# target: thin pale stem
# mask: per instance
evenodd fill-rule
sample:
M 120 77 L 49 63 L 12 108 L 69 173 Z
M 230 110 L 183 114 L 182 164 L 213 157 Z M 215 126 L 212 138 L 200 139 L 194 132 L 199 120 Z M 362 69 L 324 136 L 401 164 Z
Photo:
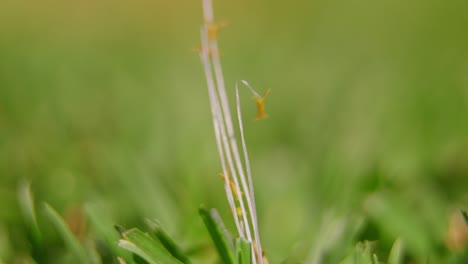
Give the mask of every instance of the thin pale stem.
M 237 191 L 241 190 L 238 179 L 238 176 L 236 170 L 234 166 L 234 162 L 232 156 L 230 147 L 225 127 L 221 126 L 220 127 L 221 136 L 223 140 L 223 146 L 225 150 L 226 157 L 231 173 L 233 181 Z M 243 196 L 238 193 L 238 195 L 237 195 L 242 214 L 241 215 L 244 221 L 244 225 L 247 239 L 250 241 L 252 240 L 249 223 L 246 212 L 248 211 L 245 208 Z
M 256 91 L 247 81 L 243 80 L 239 81 L 242 82 L 251 92 L 255 96 L 259 98 L 263 97 L 259 95 Z
M 234 161 L 233 161 L 231 148 L 225 126 L 226 122 L 224 121 L 217 94 L 214 85 L 209 85 L 209 90 L 211 105 L 217 125 L 215 123 L 215 131 L 217 127 L 220 135 L 220 139 L 218 143 L 218 147 L 223 164 L 226 160 L 229 170 L 224 169 L 223 172 L 225 179 L 225 189 L 227 184 L 228 186 L 229 184 L 228 173 L 230 170 L 236 190 L 240 190 L 240 187 L 236 170 L 234 166 Z M 251 241 L 252 239 L 249 223 L 246 212 L 247 212 L 241 194 L 236 194 L 242 212 L 240 218 L 243 218 L 244 228 L 238 228 L 241 226 L 236 208 L 232 209 L 232 202 L 230 202 L 231 209 L 237 222 L 236 225 L 239 231 L 240 236 L 244 238 L 244 229 L 247 240 Z M 209 49 L 204 47 L 208 41 L 207 28 L 206 26 L 202 28 L 202 54 L 206 54 L 202 58 L 209 58 Z M 211 78 L 209 82 L 212 82 L 213 78 L 210 63 L 209 65 L 209 59 L 205 67 L 205 71 L 208 76 L 207 78 Z M 228 200 L 231 200 L 232 191 L 229 185 L 229 191 Z M 234 134 L 230 134 L 229 137 L 234 137 Z
M 214 15 L 212 5 L 212 0 L 203 0 L 203 10 L 204 18 L 206 23 L 212 23 L 214 20 Z
M 215 75 L 216 83 L 225 125 L 228 139 L 230 144 L 224 146 L 226 150 L 226 155 L 229 165 L 232 161 L 231 154 L 232 153 L 239 177 L 243 185 L 245 186 L 246 182 L 242 164 L 234 132 L 232 120 L 229 108 L 229 105 L 226 92 L 223 72 L 219 55 L 219 51 L 216 38 L 208 41 L 208 49 L 211 53 L 211 60 Z M 243 197 L 239 197 L 239 200 L 244 221 L 245 229 L 248 241 L 252 240 L 249 222 L 246 218 L 246 211 L 244 207 Z M 233 181 L 238 191 L 240 188 L 239 181 L 234 166 L 231 169 Z M 248 191 L 246 191 L 246 201 L 250 212 L 251 204 L 249 195 L 247 195 Z M 209 8 L 208 6 L 203 9 L 208 10 L 212 10 L 211 1 L 204 1 L 205 5 L 209 4 Z M 210 25 L 205 25 L 207 32 Z M 208 17 L 206 14 L 205 19 Z
M 254 233 L 255 241 L 257 249 L 257 252 L 260 252 L 258 257 L 261 264 L 263 264 L 263 259 L 261 255 L 262 250 L 259 233 L 258 220 L 256 212 L 256 207 L 254 191 L 253 181 L 247 148 L 245 140 L 242 118 L 240 99 L 239 94 L 238 85 L 236 82 L 236 97 L 237 111 L 241 141 L 245 161 L 245 165 L 249 184 L 248 192 L 252 203 L 250 208 L 251 210 L 251 217 Z M 242 81 L 244 83 L 248 82 Z
M 210 63 L 209 56 L 207 48 L 207 37 L 206 31 L 202 28 L 201 32 L 202 40 L 202 49 L 200 53 L 200 57 L 203 65 L 207 82 L 209 97 L 211 108 L 215 133 L 216 141 L 221 162 L 224 177 L 225 185 L 225 189 L 229 205 L 234 216 L 237 229 L 240 230 L 240 224 L 239 220 L 237 216 L 236 208 L 232 191 L 229 184 L 228 173 L 225 162 L 225 158 L 221 141 L 220 129 L 219 127 L 223 123 L 219 121 L 220 112 L 216 92 L 214 80 Z M 245 235 L 242 233 L 238 234 L 242 237 Z

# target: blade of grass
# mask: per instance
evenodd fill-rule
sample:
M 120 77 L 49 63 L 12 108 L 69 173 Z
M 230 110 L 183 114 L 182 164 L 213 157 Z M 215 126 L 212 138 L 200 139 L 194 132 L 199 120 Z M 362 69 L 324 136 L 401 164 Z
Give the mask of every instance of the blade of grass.
M 147 234 L 137 229 L 131 229 L 126 231 L 122 234 L 124 238 L 119 241 L 119 246 L 139 256 L 149 263 L 152 264 L 180 264 L 182 263 L 171 255 L 164 247 L 160 242 L 153 239 Z
M 234 240 L 232 235 L 231 234 L 227 229 L 225 226 L 223 221 L 221 217 L 216 209 L 211 209 L 210 212 L 211 217 L 214 219 L 223 232 L 223 234 L 225 238 L 229 244 L 232 250 L 236 249 L 235 248 Z
M 146 223 L 149 228 L 150 228 L 152 233 L 172 255 L 183 263 L 191 263 L 187 256 L 183 253 L 183 251 L 177 244 L 162 227 L 158 221 L 154 221 L 152 220 L 146 219 Z
M 130 264 L 131 253 L 119 247 L 115 242 L 119 239 L 119 235 L 115 231 L 108 223 L 113 223 L 109 216 L 103 208 L 94 204 L 85 204 L 85 210 L 86 214 L 94 233 L 99 238 L 97 242 L 102 243 L 97 245 L 99 249 L 108 251 L 110 252 L 102 252 L 101 255 L 106 253 L 109 255 L 120 256 L 126 259 Z M 124 231 L 122 229 L 122 234 Z
M 23 217 L 31 233 L 32 239 L 36 246 L 41 245 L 42 235 L 38 226 L 37 221 L 34 203 L 33 195 L 31 189 L 30 183 L 25 181 L 19 185 L 18 190 L 18 200 Z
M 373 254 L 374 249 L 374 245 L 373 243 L 368 241 L 363 241 L 365 242 L 360 242 L 356 245 L 354 250 L 342 261 L 341 260 L 340 264 L 379 264 L 374 262 L 375 258 Z
M 402 243 L 401 239 L 397 239 L 394 243 L 391 250 L 389 254 L 388 263 L 389 264 L 402 264 L 403 262 L 403 253 L 404 255 L 403 248 L 403 241 Z
M 71 251 L 80 263 L 91 263 L 91 262 L 85 249 L 84 248 L 70 230 L 65 222 L 59 214 L 49 205 L 46 202 L 44 205 L 44 209 L 47 216 L 52 223 L 63 239 L 66 245 Z
M 378 264 L 383 263 L 379 261 L 378 258 L 377 254 L 373 254 L 372 256 L 373 258 L 372 259 L 374 264 Z
M 205 224 L 216 247 L 223 263 L 228 264 L 236 264 L 236 260 L 231 246 L 227 239 L 223 233 L 223 230 L 216 220 L 213 216 L 207 209 L 202 206 L 199 210 L 200 215 L 202 218 Z
M 246 240 L 242 238 L 238 238 L 236 242 L 236 246 L 238 262 L 240 264 L 251 264 L 252 262 L 252 245 Z

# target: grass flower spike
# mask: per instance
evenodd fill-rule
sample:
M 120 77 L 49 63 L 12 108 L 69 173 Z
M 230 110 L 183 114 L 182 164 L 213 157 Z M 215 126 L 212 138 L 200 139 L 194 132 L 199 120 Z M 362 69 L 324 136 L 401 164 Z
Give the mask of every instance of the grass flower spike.
M 238 233 L 240 238 L 248 241 L 251 245 L 251 252 L 262 252 L 262 250 L 258 228 L 258 223 L 256 211 L 252 176 L 243 130 L 238 89 L 236 83 L 237 113 L 237 117 L 239 124 L 243 159 L 242 161 L 234 129 L 221 65 L 217 40 L 217 35 L 218 31 L 223 25 L 215 22 L 212 4 L 212 0 L 203 0 L 204 25 L 201 28 L 201 41 L 200 58 L 203 65 L 208 88 L 209 98 L 217 146 L 221 162 L 222 174 L 224 181 L 224 186 L 230 208 L 232 212 Z M 260 96 L 246 81 L 240 81 L 249 88 L 254 95 L 258 110 L 257 119 L 265 118 L 264 103 L 267 92 L 264 96 Z M 259 253 L 252 253 L 252 263 L 264 263 L 263 256 Z

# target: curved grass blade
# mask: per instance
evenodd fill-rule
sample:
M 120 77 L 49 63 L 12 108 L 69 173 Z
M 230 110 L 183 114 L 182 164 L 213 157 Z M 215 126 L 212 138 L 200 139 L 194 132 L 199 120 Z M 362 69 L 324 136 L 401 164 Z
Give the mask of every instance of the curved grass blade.
M 182 262 L 172 256 L 164 247 L 160 242 L 153 239 L 147 234 L 137 229 L 131 229 L 123 232 L 123 239 L 120 240 L 118 245 L 124 249 L 133 253 L 137 255 L 142 258 L 150 264 L 181 264 Z
M 183 251 L 177 244 L 162 227 L 158 221 L 154 221 L 152 220 L 146 219 L 146 223 L 149 228 L 150 228 L 152 233 L 171 254 L 173 256 L 179 260 L 183 263 L 187 264 L 191 263 L 187 256 L 183 253 Z
M 342 261 L 341 260 L 340 264 L 378 264 L 378 262 L 376 262 L 376 257 L 373 253 L 374 249 L 374 242 L 365 241 L 364 242 L 360 242 L 356 245 L 354 250 Z
M 134 262 L 130 262 L 132 255 L 131 253 L 119 247 L 115 241 L 118 241 L 119 236 L 112 227 L 107 223 L 113 223 L 107 212 L 101 207 L 95 204 L 85 204 L 85 211 L 91 227 L 92 227 L 92 231 L 96 238 L 98 238 L 96 241 L 96 248 L 98 252 L 101 256 L 103 263 L 109 263 L 113 257 L 118 256 L 128 261 L 129 264 Z M 122 233 L 126 230 L 122 229 Z
M 203 220 L 217 249 L 221 259 L 223 263 L 228 264 L 235 264 L 237 263 L 233 252 L 232 247 L 226 237 L 223 233 L 223 229 L 214 216 L 204 207 L 200 207 L 199 213 Z
M 39 228 L 37 221 L 35 208 L 34 203 L 33 195 L 31 189 L 30 183 L 25 181 L 19 185 L 18 190 L 18 199 L 21 211 L 29 229 L 31 233 L 32 239 L 36 246 L 40 246 L 42 239 L 42 235 Z
M 403 243 L 401 239 L 397 239 L 394 243 L 391 250 L 390 251 L 388 259 L 388 264 L 402 264 L 403 262 L 404 252 Z
M 46 202 L 44 205 L 46 215 L 55 227 L 63 239 L 66 245 L 71 251 L 74 255 L 79 263 L 92 263 L 88 256 L 88 255 L 84 247 L 80 243 L 70 230 L 65 222 L 59 214 L 49 205 Z

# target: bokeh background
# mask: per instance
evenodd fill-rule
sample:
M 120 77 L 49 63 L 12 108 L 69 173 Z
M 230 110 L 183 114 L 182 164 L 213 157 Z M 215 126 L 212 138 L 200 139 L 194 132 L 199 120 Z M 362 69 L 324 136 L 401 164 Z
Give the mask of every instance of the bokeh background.
M 385 254 L 397 238 L 404 239 L 408 263 L 466 263 L 467 232 L 458 212 L 468 207 L 468 2 L 431 0 L 281 1 L 232 1 L 214 0 L 216 18 L 229 25 L 218 34 L 229 96 L 233 97 L 235 80 L 246 79 L 260 92 L 271 89 L 267 104 L 268 119 L 255 123 L 255 106 L 247 90 L 241 91 L 246 134 L 253 170 L 263 244 L 271 263 L 279 263 L 288 257 L 310 263 L 320 255 L 324 263 L 336 263 L 360 240 L 378 240 L 378 248 Z M 42 211 L 46 201 L 63 216 L 83 243 L 96 243 L 103 253 L 117 243 L 118 237 L 112 226 L 144 227 L 144 218 L 157 218 L 184 248 L 200 248 L 193 255 L 205 264 L 211 257 L 210 241 L 197 212 L 199 204 L 217 208 L 230 229 L 234 229 L 223 190 L 204 76 L 198 56 L 192 49 L 199 45 L 199 27 L 202 23 L 201 1 L 100 0 L 56 1 L 1 0 L 0 5 L 0 260 L 6 263 L 42 263 L 73 263 L 73 257 Z M 21 194 L 29 185 L 34 197 L 41 239 L 38 246 L 21 204 Z M 106 256 L 102 263 L 111 263 L 112 257 Z

